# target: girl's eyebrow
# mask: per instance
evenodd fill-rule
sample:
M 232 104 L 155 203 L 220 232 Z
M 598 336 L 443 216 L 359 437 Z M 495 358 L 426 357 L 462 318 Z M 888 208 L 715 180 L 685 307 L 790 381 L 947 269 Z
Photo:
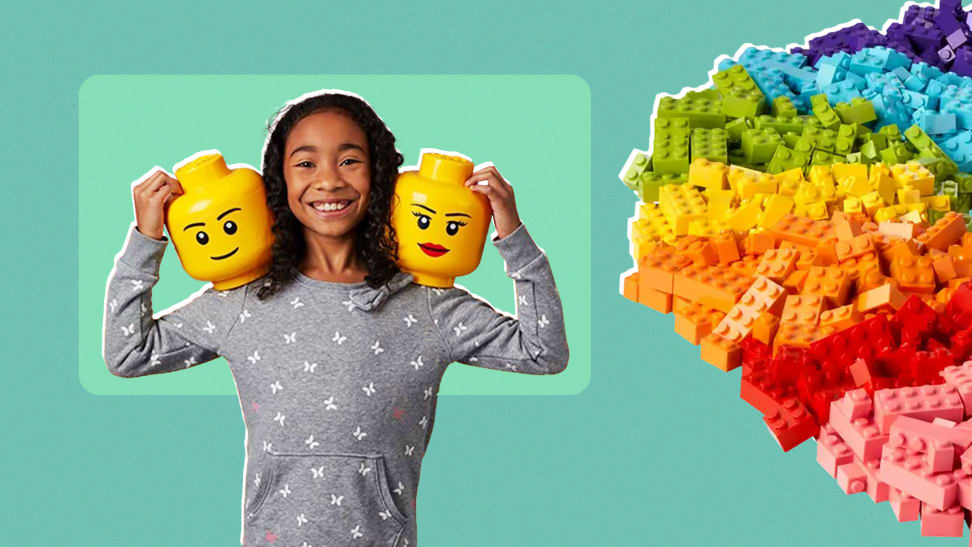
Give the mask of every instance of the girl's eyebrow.
M 351 149 L 359 150 L 363 153 L 366 151 L 359 145 L 354 143 L 346 142 L 339 145 L 338 150 L 340 152 Z M 317 147 L 310 145 L 303 145 L 298 147 L 292 151 L 288 158 L 299 152 L 316 152 L 318 151 Z

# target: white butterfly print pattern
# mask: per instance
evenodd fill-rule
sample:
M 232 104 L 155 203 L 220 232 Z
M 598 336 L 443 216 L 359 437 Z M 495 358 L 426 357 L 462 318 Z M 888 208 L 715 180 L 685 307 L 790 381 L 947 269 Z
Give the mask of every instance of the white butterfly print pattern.
M 348 336 L 343 336 L 337 331 L 336 331 L 334 336 L 331 341 L 337 342 L 339 345 L 344 343 L 346 341 L 347 337 Z
M 123 326 L 121 327 L 124 335 L 127 337 L 132 335 L 133 333 L 134 335 L 134 323 L 130 323 L 127 327 Z
M 116 299 L 112 299 L 109 303 L 109 308 L 111 313 L 114 313 L 116 309 L 118 304 Z
M 380 347 L 380 341 L 376 340 L 374 344 L 371 346 L 371 350 L 373 351 L 375 355 L 377 355 L 385 351 L 384 350 L 384 349 Z
M 461 322 L 459 322 L 459 324 L 455 327 L 453 327 L 456 336 L 459 337 L 462 333 L 468 329 L 468 327 Z
M 255 350 L 252 356 L 247 356 L 247 360 L 252 364 L 257 364 L 255 363 L 261 359 L 261 358 L 258 352 L 258 350 Z
M 362 387 L 363 391 L 365 392 L 366 396 L 370 396 L 374 394 L 376 390 L 373 382 L 368 384 L 370 385 Z
M 317 468 L 311 468 L 312 476 L 313 479 L 323 478 L 324 476 L 324 466 L 322 465 Z
M 364 476 L 368 475 L 366 474 L 372 470 L 372 468 L 370 467 L 366 467 L 364 463 L 362 461 L 362 464 L 361 462 L 357 471 L 360 475 Z
M 308 447 L 310 449 L 314 449 L 319 447 L 320 446 L 320 442 L 314 440 L 314 436 L 310 435 L 304 442 Z
M 289 335 L 285 333 L 283 335 L 285 339 L 285 343 L 287 344 L 296 343 L 296 332 L 293 332 Z
M 246 309 L 244 309 L 240 314 L 239 318 L 239 322 L 241 323 L 245 322 L 245 319 L 252 317 L 252 314 Z
M 420 356 L 415 360 L 411 361 L 410 364 L 417 371 L 424 366 L 424 364 L 422 360 L 422 356 Z
M 301 513 L 296 517 L 297 521 L 297 526 L 300 527 L 308 522 L 308 520 L 304 513 Z
M 350 300 L 342 301 L 341 304 L 347 307 L 347 311 L 352 312 L 350 311 L 354 311 L 355 305 L 353 301 L 349 299 Z
M 328 410 L 337 410 L 338 408 L 336 404 L 334 404 L 334 402 L 335 396 L 328 397 L 330 398 L 324 400 L 325 405 L 326 405 L 325 409 Z
M 544 328 L 550 324 L 550 321 L 546 318 L 545 314 L 543 315 L 540 316 L 542 317 L 538 320 L 538 324 L 540 328 Z
M 296 309 L 304 306 L 304 303 L 300 302 L 300 298 L 295 296 L 294 300 L 290 301 L 290 304 Z
M 133 292 L 141 291 L 144 287 L 144 281 L 142 280 L 130 280 L 132 284 L 132 288 Z
M 359 441 L 362 440 L 368 434 L 362 431 L 360 426 L 357 426 L 355 431 L 351 434 Z
M 215 330 L 216 326 L 211 321 L 207 320 L 206 323 L 206 327 L 203 328 L 204 331 L 210 334 L 213 334 Z
M 410 314 L 404 318 L 407 327 L 410 327 L 417 322 L 417 319 L 411 314 Z
M 331 501 L 330 499 L 330 504 L 333 505 L 341 506 L 344 497 L 343 495 L 339 496 L 332 494 L 330 495 Z
M 378 515 L 383 521 L 388 519 L 391 515 L 391 514 L 389 510 L 385 510 L 383 511 L 379 511 Z
M 318 363 L 309 363 L 308 361 L 304 361 L 303 371 L 312 373 L 315 372 L 316 368 L 318 365 Z
M 292 493 L 291 489 L 289 488 L 289 484 L 285 484 L 283 488 L 277 491 L 279 492 L 282 497 L 286 498 L 288 495 Z
M 278 390 L 279 391 L 282 390 L 282 386 L 279 380 L 276 381 L 269 385 L 273 394 L 276 394 Z
M 361 527 L 362 526 L 358 525 L 351 530 L 351 536 L 353 539 L 357 539 L 363 537 L 363 533 L 361 531 Z
M 276 416 L 272 419 L 275 421 L 279 423 L 282 428 L 285 424 L 286 415 L 283 414 L 279 412 L 277 412 Z

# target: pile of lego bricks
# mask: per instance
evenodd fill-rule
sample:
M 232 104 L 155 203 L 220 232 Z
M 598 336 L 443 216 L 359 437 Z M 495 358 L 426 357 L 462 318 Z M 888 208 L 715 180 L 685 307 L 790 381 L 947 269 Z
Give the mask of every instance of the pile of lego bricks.
M 675 332 L 701 348 L 702 359 L 726 371 L 742 366 L 740 396 L 763 414 L 763 420 L 784 451 L 817 436 L 818 460 L 848 494 L 867 491 L 876 502 L 889 500 L 899 520 L 915 520 L 921 513 L 923 535 L 962 535 L 962 521 L 972 516 L 972 436 L 971 416 L 972 378 L 972 170 L 972 80 L 961 74 L 972 74 L 964 11 L 945 2 L 937 8 L 912 6 L 883 34 L 858 24 L 808 41 L 810 46 L 785 52 L 752 47 L 716 64 L 707 86 L 656 98 L 649 151 L 633 150 L 618 177 L 641 198 L 628 230 L 635 267 L 622 275 L 622 295 L 664 313 L 675 313 Z M 892 412 L 883 401 L 930 396 L 944 393 L 937 403 L 905 404 Z M 964 30 L 947 32 L 951 13 Z

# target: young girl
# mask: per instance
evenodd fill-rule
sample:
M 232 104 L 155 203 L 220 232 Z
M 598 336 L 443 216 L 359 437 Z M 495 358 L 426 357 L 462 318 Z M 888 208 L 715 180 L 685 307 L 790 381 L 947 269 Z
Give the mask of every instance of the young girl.
M 365 101 L 344 93 L 307 95 L 283 108 L 269 127 L 262 168 L 268 203 L 276 219 L 272 264 L 268 275 L 238 288 L 219 292 L 209 287 L 168 314 L 153 319 L 151 295 L 167 240 L 162 230 L 166 205 L 181 192 L 178 182 L 159 170 L 133 189 L 136 218 L 107 285 L 103 355 L 112 374 L 130 377 L 180 370 L 224 356 L 236 382 L 246 428 L 242 544 L 317 547 L 325 545 L 416 545 L 416 496 L 422 459 L 432 430 L 438 387 L 445 369 L 452 362 L 529 374 L 553 374 L 565 369 L 568 357 L 561 305 L 547 259 L 519 221 L 512 189 L 493 166 L 473 173 L 466 186 L 489 197 L 497 237 L 492 241 L 505 260 L 507 275 L 515 281 L 517 317 L 507 316 L 461 288 L 436 289 L 418 285 L 393 265 L 397 242 L 389 224 L 396 172 L 404 158 L 395 150 L 393 135 Z

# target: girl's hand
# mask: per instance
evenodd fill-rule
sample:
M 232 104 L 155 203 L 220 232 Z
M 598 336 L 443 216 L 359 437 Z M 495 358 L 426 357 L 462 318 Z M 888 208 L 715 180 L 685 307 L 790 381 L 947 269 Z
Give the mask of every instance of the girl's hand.
M 162 239 L 166 209 L 173 198 L 184 193 L 177 180 L 161 170 L 157 170 L 141 183 L 133 187 L 133 196 L 136 220 L 138 231 L 144 235 L 158 240 Z
M 504 238 L 520 226 L 521 222 L 517 212 L 513 188 L 500 174 L 494 166 L 488 166 L 472 174 L 465 182 L 465 186 L 473 191 L 486 195 L 492 208 L 494 224 L 499 237 Z M 478 184 L 484 180 L 486 184 Z

